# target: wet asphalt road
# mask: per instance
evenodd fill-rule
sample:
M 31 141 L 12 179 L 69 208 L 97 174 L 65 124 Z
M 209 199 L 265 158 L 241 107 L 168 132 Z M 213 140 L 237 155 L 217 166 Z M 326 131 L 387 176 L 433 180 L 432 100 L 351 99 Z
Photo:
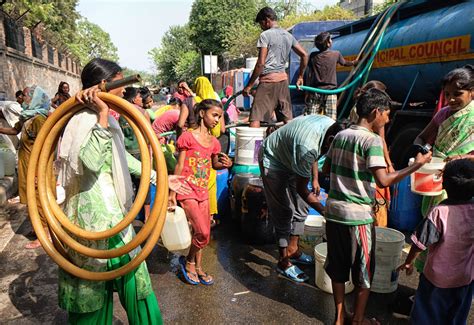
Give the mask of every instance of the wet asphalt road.
M 204 262 L 205 270 L 214 276 L 216 283 L 212 286 L 192 286 L 184 284 L 175 274 L 176 256 L 167 252 L 163 247 L 157 247 L 147 261 L 149 270 L 165 323 L 171 324 L 331 324 L 334 311 L 332 296 L 315 287 L 314 278 L 314 266 L 301 267 L 310 277 L 310 282 L 303 284 L 295 284 L 278 275 L 275 270 L 277 251 L 273 245 L 251 245 L 244 240 L 235 223 L 229 221 L 221 224 L 213 230 L 211 244 L 204 252 Z M 31 229 L 28 220 L 17 229 L 13 227 L 13 236 L 0 253 L 0 324 L 65 324 L 67 320 L 66 313 L 57 307 L 57 267 L 42 249 L 30 250 L 22 249 L 28 240 L 27 235 Z M 377 318 L 383 324 L 408 324 L 408 320 L 392 317 L 392 304 L 413 294 L 417 283 L 417 276 L 407 277 L 401 274 L 399 289 L 393 294 L 371 294 L 367 311 L 368 316 Z M 8 225 L 25 217 L 26 211 L 18 205 L 0 207 L 0 232 L 5 232 Z M 127 324 L 126 315 L 119 302 L 115 299 L 114 324 Z M 347 307 L 352 308 L 352 294 L 346 296 Z

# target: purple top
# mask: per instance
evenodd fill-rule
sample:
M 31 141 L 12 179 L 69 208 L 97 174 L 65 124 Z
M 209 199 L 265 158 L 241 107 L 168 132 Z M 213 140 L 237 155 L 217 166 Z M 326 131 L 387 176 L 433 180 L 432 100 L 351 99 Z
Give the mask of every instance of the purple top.
M 472 199 L 470 202 L 462 204 L 441 204 L 433 208 L 428 215 L 417 228 L 411 238 L 414 244 L 420 249 L 425 250 L 429 247 L 428 255 L 423 272 L 427 279 L 435 286 L 441 288 L 454 288 L 470 284 L 474 279 L 474 265 L 473 261 L 474 249 L 474 202 Z
M 435 114 L 435 115 L 432 120 L 438 127 L 448 118 L 455 112 L 453 111 L 451 111 L 449 107 L 445 107 L 441 109 Z

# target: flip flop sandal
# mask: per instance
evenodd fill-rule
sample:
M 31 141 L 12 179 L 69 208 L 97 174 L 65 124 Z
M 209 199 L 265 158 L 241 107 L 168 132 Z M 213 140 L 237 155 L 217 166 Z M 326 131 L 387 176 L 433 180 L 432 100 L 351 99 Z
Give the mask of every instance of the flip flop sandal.
M 201 284 L 206 285 L 210 285 L 214 284 L 214 279 L 210 278 L 212 279 L 206 281 L 205 277 L 206 278 L 210 276 L 206 273 L 204 275 L 198 274 L 199 279 Z
M 293 263 L 305 265 L 313 265 L 315 262 L 314 257 L 310 255 L 306 254 L 302 252 L 300 256 L 297 258 L 291 258 L 289 259 L 291 263 Z
M 179 262 L 181 273 L 186 282 L 191 285 L 195 285 L 199 284 L 199 282 L 192 280 L 188 275 L 188 273 L 197 277 L 197 275 L 196 273 L 188 272 L 186 269 L 185 264 L 186 266 L 186 261 L 183 255 L 179 258 Z
M 306 274 L 295 265 L 293 265 L 284 270 L 280 269 L 282 268 L 277 267 L 277 272 L 281 274 L 288 279 L 297 283 L 302 283 L 308 280 L 309 278 Z

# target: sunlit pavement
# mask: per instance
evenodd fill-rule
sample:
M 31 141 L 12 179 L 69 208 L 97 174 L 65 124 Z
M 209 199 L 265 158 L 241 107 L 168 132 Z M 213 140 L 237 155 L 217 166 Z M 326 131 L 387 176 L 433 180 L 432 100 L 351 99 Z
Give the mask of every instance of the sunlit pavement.
M 332 296 L 315 287 L 314 278 L 314 266 L 301 267 L 311 277 L 307 284 L 294 284 L 276 273 L 275 268 L 277 252 L 273 245 L 257 246 L 246 244 L 237 226 L 230 220 L 218 226 L 213 230 L 211 243 L 204 253 L 204 270 L 213 275 L 216 283 L 211 286 L 191 286 L 184 283 L 173 272 L 176 262 L 176 256 L 170 254 L 162 247 L 157 247 L 147 261 L 153 284 L 165 323 L 170 324 L 323 324 L 331 324 L 334 311 Z M 17 204 L 0 207 L 0 253 L 0 324 L 65 324 L 67 320 L 66 313 L 57 306 L 57 267 L 41 248 L 33 250 L 24 249 L 31 227 L 28 220 L 21 223 L 26 217 L 26 208 Z M 403 300 L 414 293 L 419 278 L 414 275 L 408 278 L 402 273 L 399 280 L 400 285 L 396 293 L 388 294 L 371 294 L 367 311 L 368 316 L 375 317 L 383 324 L 408 324 L 407 319 L 395 318 L 392 314 L 392 307 L 395 302 Z M 115 296 L 114 324 L 127 324 L 126 315 Z M 352 308 L 352 294 L 346 295 L 347 307 Z M 473 324 L 472 309 L 469 323 Z

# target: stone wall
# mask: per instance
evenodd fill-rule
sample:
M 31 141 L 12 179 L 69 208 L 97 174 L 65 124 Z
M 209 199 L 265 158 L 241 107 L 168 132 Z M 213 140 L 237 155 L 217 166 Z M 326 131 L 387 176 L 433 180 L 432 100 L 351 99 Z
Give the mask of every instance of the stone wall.
M 41 58 L 33 56 L 32 39 L 32 34 L 29 29 L 20 27 L 18 30 L 22 35 L 23 40 L 18 49 L 7 46 L 7 38 L 5 24 L 5 20 L 8 19 L 4 14 L 0 12 L 0 100 L 15 100 L 15 92 L 31 85 L 36 84 L 45 89 L 52 98 L 57 91 L 58 86 L 61 81 L 65 81 L 69 83 L 71 89 L 70 93 L 73 94 L 80 89 L 80 68 L 74 59 L 64 54 L 59 54 L 58 50 L 52 47 L 45 42 L 41 44 Z M 48 60 L 48 54 L 53 54 L 52 60 Z M 48 52 L 48 45 L 50 49 Z

